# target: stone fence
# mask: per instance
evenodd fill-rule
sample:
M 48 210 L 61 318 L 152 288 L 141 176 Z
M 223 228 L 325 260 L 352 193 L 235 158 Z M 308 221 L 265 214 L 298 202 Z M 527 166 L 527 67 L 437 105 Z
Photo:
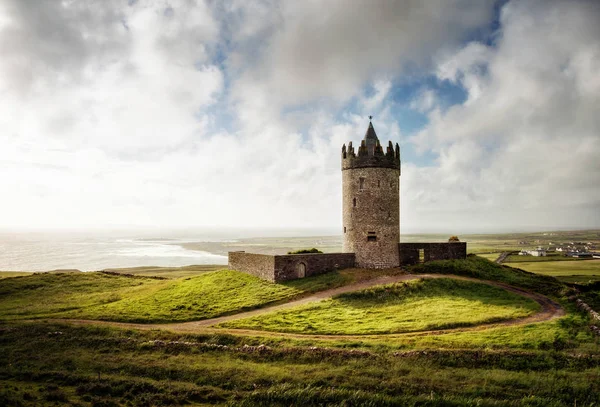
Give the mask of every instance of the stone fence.
M 441 243 L 398 243 L 401 265 L 417 264 L 420 260 L 419 251 L 423 251 L 423 262 L 438 260 L 461 259 L 465 259 L 467 254 L 467 242 L 443 242 Z
M 302 278 L 323 273 L 334 270 L 354 267 L 355 263 L 355 257 L 354 253 L 322 253 L 279 255 L 269 255 L 249 253 L 238 251 L 238 252 L 228 252 L 228 262 L 229 268 L 235 270 L 247 273 L 272 282 L 278 282 Z

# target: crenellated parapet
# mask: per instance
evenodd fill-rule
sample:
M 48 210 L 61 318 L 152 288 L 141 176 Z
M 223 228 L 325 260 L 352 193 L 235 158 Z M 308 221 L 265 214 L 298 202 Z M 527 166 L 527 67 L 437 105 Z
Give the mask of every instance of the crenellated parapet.
M 362 140 L 357 152 L 356 152 L 351 141 L 346 148 L 345 143 L 342 148 L 342 170 L 358 168 L 391 168 L 400 170 L 400 149 L 398 143 L 394 146 L 390 140 L 385 152 L 378 139 L 370 146 L 366 140 Z

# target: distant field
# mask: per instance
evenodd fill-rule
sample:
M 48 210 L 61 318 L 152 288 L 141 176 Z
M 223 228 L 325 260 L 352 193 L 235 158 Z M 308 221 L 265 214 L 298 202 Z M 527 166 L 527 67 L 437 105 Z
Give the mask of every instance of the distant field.
M 501 253 L 478 253 L 477 256 L 482 257 L 490 261 L 494 261 L 499 257 Z
M 440 329 L 525 317 L 539 310 L 540 306 L 534 301 L 498 288 L 483 284 L 449 279 L 438 279 L 434 280 L 419 280 L 403 283 L 377 287 L 353 293 L 343 294 L 330 300 L 251 318 L 231 321 L 220 325 L 224 327 L 298 333 L 325 334 L 378 334 Z
M 587 260 L 570 257 L 565 256 L 561 254 L 549 254 L 546 256 L 538 256 L 540 257 L 533 256 L 513 254 L 508 256 L 503 263 L 512 263 L 535 262 L 545 262 L 549 261 L 553 262 L 560 261 L 585 261 Z
M 594 280 L 600 280 L 600 260 L 579 260 L 575 261 L 556 261 L 510 263 L 511 267 L 519 268 L 531 272 L 556 277 L 562 280 L 572 282 Z
M 23 276 L 31 275 L 33 273 L 29 272 L 22 272 L 4 271 L 0 271 L 0 279 L 12 277 Z

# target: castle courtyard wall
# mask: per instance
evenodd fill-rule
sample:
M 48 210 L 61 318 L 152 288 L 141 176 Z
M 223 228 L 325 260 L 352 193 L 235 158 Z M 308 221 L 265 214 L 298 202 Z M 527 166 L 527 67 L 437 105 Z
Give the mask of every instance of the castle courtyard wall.
M 334 270 L 354 267 L 355 263 L 355 257 L 354 253 L 297 254 L 289 255 L 271 255 L 248 253 L 241 251 L 228 253 L 228 263 L 229 269 L 247 273 L 268 281 L 275 282 L 279 282 L 301 278 L 319 274 Z
M 315 253 L 311 254 L 280 255 L 275 256 L 275 281 L 284 281 L 296 279 L 324 273 L 330 271 L 338 269 L 351 268 L 355 266 L 355 253 Z M 304 276 L 299 275 L 299 270 L 300 264 L 304 264 Z
M 467 254 L 467 242 L 443 242 L 441 243 L 399 243 L 398 247 L 401 265 L 407 265 L 419 263 L 419 250 L 423 250 L 424 254 L 424 262 L 438 260 L 461 259 L 465 259 Z
M 229 269 L 247 273 L 268 281 L 275 281 L 275 257 L 271 255 L 258 254 L 252 253 L 247 253 L 243 251 L 228 252 L 228 265 Z

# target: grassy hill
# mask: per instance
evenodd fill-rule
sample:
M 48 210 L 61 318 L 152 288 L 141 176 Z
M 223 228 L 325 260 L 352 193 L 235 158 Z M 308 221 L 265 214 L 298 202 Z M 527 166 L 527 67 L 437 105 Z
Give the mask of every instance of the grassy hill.
M 219 325 L 225 327 L 299 333 L 334 334 L 383 334 L 451 328 L 524 317 L 540 310 L 540 306 L 534 301 L 489 285 L 450 279 L 437 279 L 435 280 L 418 280 L 376 287 L 358 292 L 342 294 L 329 300 L 251 318 L 231 321 Z
M 560 296 L 566 294 L 566 286 L 559 281 L 552 277 L 533 273 L 507 266 L 494 263 L 484 258 L 474 255 L 469 255 L 465 260 L 457 260 L 435 261 L 417 265 L 411 267 L 410 271 L 414 273 L 452 274 L 500 282 L 534 291 L 547 295 L 556 296 Z
M 369 335 L 356 338 L 335 338 L 325 335 L 310 340 L 266 331 L 258 335 L 210 328 L 198 333 L 124 329 L 43 321 L 48 317 L 100 317 L 112 320 L 164 321 L 203 318 L 289 299 L 368 278 L 377 272 L 354 269 L 276 285 L 234 271 L 204 271 L 200 274 L 169 279 L 99 273 L 37 274 L 0 280 L 0 406 L 125 406 L 129 405 L 310 406 L 573 406 L 600 405 L 600 340 L 588 330 L 589 318 L 564 301 L 568 316 L 541 323 L 432 335 L 415 332 L 404 335 Z M 370 324 L 372 330 L 403 321 L 420 330 L 419 325 L 457 323 L 462 318 L 497 318 L 500 312 L 530 312 L 534 308 L 524 298 L 481 284 L 438 279 L 372 289 L 336 298 L 310 312 L 321 330 L 347 330 Z M 558 300 L 572 292 L 556 279 L 502 266 L 471 255 L 467 260 L 433 262 L 411 268 L 415 273 L 447 273 L 499 281 L 547 294 Z M 444 307 L 443 314 L 426 314 Z
M 78 273 L 40 273 L 0 280 L 0 320 L 43 318 L 62 318 L 95 319 L 129 322 L 165 322 L 198 320 L 259 307 L 279 301 L 284 301 L 324 289 L 336 287 L 366 277 L 363 273 L 335 272 L 280 284 L 270 283 L 244 273 L 228 270 L 201 273 L 193 277 L 170 279 L 98 272 Z

